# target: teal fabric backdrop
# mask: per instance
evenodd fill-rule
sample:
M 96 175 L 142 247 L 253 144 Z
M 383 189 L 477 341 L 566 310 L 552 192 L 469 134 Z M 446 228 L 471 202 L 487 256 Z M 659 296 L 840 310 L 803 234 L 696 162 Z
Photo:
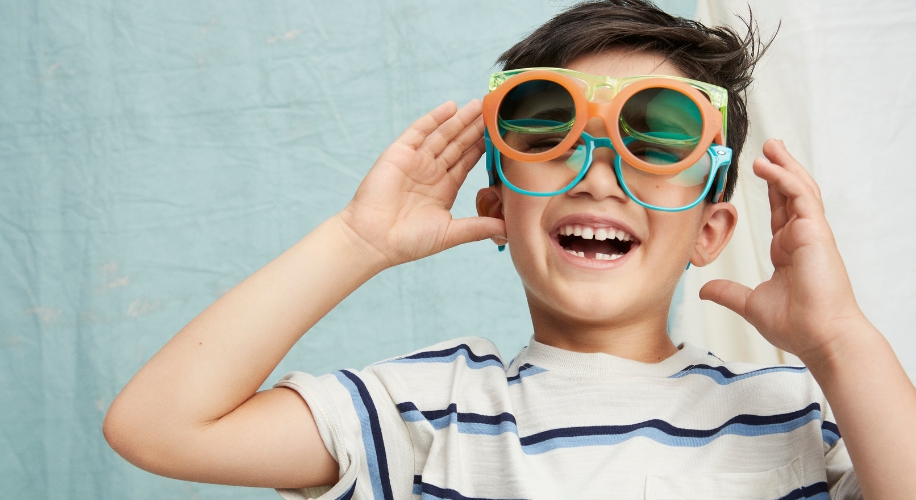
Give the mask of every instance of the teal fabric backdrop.
M 102 438 L 101 423 L 108 405 L 127 381 L 172 335 L 220 295 L 273 258 L 344 206 L 379 153 L 413 120 L 446 99 L 462 102 L 483 96 L 494 59 L 510 45 L 570 2 L 542 0 L 439 2 L 400 0 L 358 2 L 74 1 L 13 0 L 0 3 L 0 397 L 0 499 L 279 498 L 272 491 L 196 484 L 161 478 L 135 468 L 115 455 Z M 452 337 L 483 334 L 509 356 L 527 342 L 531 332 L 523 293 L 508 256 L 480 242 L 384 272 L 343 302 L 294 348 L 268 382 L 293 369 L 321 373 L 343 367 L 357 367 Z M 487 182 L 479 167 L 459 194 L 454 215 L 472 216 L 475 191 Z M 693 0 L 666 1 L 663 7 L 691 16 L 696 5 Z

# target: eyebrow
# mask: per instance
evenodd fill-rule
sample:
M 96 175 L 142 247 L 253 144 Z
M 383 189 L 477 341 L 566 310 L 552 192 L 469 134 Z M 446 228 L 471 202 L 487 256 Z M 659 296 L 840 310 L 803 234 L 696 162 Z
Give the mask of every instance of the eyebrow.
M 573 115 L 570 109 L 566 107 L 557 107 L 555 108 L 550 108 L 539 111 L 530 117 L 530 119 L 537 119 L 554 120 L 563 123 L 567 122 L 573 118 Z

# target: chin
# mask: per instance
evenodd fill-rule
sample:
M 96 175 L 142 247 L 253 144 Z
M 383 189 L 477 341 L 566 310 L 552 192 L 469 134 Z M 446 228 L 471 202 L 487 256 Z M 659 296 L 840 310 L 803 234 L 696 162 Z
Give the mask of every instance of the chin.
M 568 286 L 563 290 L 554 289 L 546 293 L 535 293 L 526 287 L 530 307 L 535 307 L 559 320 L 573 323 L 610 326 L 621 323 L 628 323 L 649 313 L 645 309 L 654 301 L 645 299 L 643 295 L 630 287 L 614 286 L 607 284 L 583 283 L 578 286 L 574 285 Z

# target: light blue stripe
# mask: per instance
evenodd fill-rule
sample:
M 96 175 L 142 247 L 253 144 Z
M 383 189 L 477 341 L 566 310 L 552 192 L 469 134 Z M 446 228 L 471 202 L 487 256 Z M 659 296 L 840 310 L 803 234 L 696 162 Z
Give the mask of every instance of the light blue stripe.
M 455 361 L 459 356 L 464 358 L 467 366 L 473 369 L 479 369 L 490 366 L 498 367 L 502 369 L 504 368 L 501 362 L 492 359 L 488 359 L 481 361 L 476 361 L 472 360 L 466 355 L 463 349 L 450 355 L 430 358 L 409 359 L 405 358 L 395 359 L 387 362 L 390 363 L 450 363 Z
M 510 433 L 518 435 L 518 431 L 515 423 L 508 421 L 504 421 L 497 424 L 491 424 L 464 422 L 458 422 L 457 426 L 459 433 L 467 434 L 486 435 L 494 436 L 506 433 Z
M 342 385 L 347 389 L 350 394 L 353 405 L 359 419 L 362 437 L 371 483 L 374 498 L 378 500 L 384 498 L 381 486 L 380 474 L 377 460 L 377 456 L 372 433 L 368 411 L 360 395 L 358 390 L 351 380 L 338 371 L 333 373 Z
M 429 420 L 418 410 L 409 410 L 411 411 L 402 412 L 401 415 L 402 419 L 407 422 L 420 422 L 427 421 L 432 425 L 434 429 L 439 430 L 449 426 L 451 422 L 451 418 L 450 417 L 455 415 L 454 413 L 441 417 L 437 419 Z
M 509 386 L 520 383 L 522 379 L 529 376 L 549 371 L 545 369 L 533 365 L 528 368 L 519 372 L 518 374 L 518 378 L 509 381 L 508 384 Z
M 555 449 L 575 447 L 610 445 L 615 445 L 635 437 L 646 437 L 666 446 L 685 447 L 698 447 L 703 446 L 724 435 L 735 435 L 751 437 L 774 434 L 786 433 L 801 427 L 814 420 L 819 420 L 819 411 L 814 410 L 802 417 L 785 423 L 760 426 L 756 426 L 744 424 L 733 424 L 724 428 L 712 436 L 704 437 L 694 437 L 672 436 L 658 429 L 649 427 L 623 434 L 564 437 L 552 439 L 523 447 L 525 453 L 531 455 L 544 453 Z
M 703 375 L 713 379 L 718 385 L 727 385 L 737 381 L 762 375 L 775 372 L 784 372 L 803 373 L 808 370 L 799 370 L 798 368 L 786 367 L 772 367 L 758 370 L 742 374 L 738 374 L 733 377 L 727 377 L 718 371 L 707 368 L 693 368 L 676 373 L 667 378 L 681 378 L 690 375 Z
M 840 436 L 833 432 L 827 429 L 822 429 L 822 436 L 823 440 L 829 447 L 833 447 L 840 438 Z
M 816 496 L 806 497 L 806 500 L 830 500 L 829 493 L 825 492 L 822 492 L 815 495 Z

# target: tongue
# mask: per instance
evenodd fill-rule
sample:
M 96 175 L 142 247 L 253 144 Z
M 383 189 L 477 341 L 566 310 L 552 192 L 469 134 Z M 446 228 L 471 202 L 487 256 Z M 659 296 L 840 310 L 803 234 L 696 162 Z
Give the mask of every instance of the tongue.
M 596 240 L 589 240 L 578 238 L 574 238 L 569 244 L 568 248 L 577 252 L 583 252 L 587 258 L 595 258 L 596 253 L 601 253 L 607 255 L 611 255 L 621 253 L 607 240 L 602 241 Z

